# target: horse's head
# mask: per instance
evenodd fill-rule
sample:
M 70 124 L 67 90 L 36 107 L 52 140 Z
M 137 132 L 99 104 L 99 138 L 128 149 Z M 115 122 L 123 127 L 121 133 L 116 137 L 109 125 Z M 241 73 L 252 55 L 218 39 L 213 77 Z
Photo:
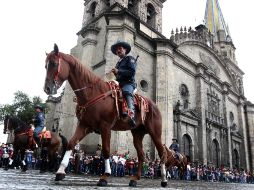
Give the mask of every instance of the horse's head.
M 46 61 L 46 67 L 45 65 L 46 71 L 46 75 L 44 87 L 44 91 L 49 95 L 52 95 L 57 93 L 57 88 L 58 90 L 66 79 L 67 81 L 67 79 L 69 75 L 69 64 L 62 58 L 63 54 L 59 52 L 58 46 L 55 43 L 54 48 L 54 49 L 51 53 L 47 54 Z
M 13 131 L 16 132 L 17 130 L 22 131 L 20 130 L 25 130 L 30 126 L 27 126 L 25 122 L 24 122 L 20 119 L 17 117 L 9 115 L 6 115 L 4 121 L 4 129 L 3 133 L 5 134 L 9 131 L 15 130 Z
M 12 127 L 11 116 L 10 115 L 6 115 L 4 119 L 4 128 L 3 133 L 6 134 L 8 129 L 8 131 L 9 131 L 13 129 Z

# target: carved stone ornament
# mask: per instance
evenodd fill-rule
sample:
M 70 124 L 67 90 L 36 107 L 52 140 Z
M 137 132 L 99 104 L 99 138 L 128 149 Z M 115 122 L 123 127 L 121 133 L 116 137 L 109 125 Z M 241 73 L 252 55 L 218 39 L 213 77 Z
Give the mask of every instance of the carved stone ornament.
M 181 84 L 179 90 L 181 96 L 184 97 L 188 97 L 189 95 L 189 91 L 186 85 L 185 84 Z
M 220 74 L 220 70 L 219 68 L 210 57 L 201 52 L 199 53 L 200 57 L 200 58 L 203 64 L 204 63 L 210 70 L 211 71 L 217 76 Z

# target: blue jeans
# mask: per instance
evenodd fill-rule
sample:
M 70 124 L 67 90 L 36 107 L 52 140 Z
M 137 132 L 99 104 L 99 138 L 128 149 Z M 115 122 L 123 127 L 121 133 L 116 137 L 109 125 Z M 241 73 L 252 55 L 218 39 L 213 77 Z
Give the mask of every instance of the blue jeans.
M 44 126 L 36 126 L 34 130 L 34 137 L 37 138 L 38 138 L 38 134 L 43 130 Z
M 134 100 L 133 93 L 135 89 L 135 84 L 129 83 L 128 84 L 120 85 L 122 89 L 122 93 L 127 103 L 129 109 L 131 109 L 134 113 Z
M 135 84 L 130 83 L 126 83 L 128 84 L 120 85 L 124 96 L 129 94 L 133 95 L 134 90 L 135 88 Z

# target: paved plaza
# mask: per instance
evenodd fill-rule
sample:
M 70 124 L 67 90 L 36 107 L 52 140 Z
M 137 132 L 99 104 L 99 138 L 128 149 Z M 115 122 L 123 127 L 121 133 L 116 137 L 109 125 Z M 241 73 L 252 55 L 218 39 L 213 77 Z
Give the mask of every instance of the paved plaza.
M 70 189 L 68 190 L 93 189 L 107 189 L 111 190 L 134 189 L 158 189 L 162 190 L 168 189 L 191 190 L 203 190 L 201 189 L 212 190 L 218 189 L 223 190 L 234 190 L 238 189 L 243 190 L 254 190 L 254 184 L 225 183 L 192 181 L 190 183 L 189 181 L 169 180 L 167 188 L 162 188 L 160 185 L 160 179 L 146 179 L 142 178 L 138 183 L 137 188 L 132 188 L 128 186 L 129 180 L 127 176 L 122 178 L 118 177 L 112 177 L 109 179 L 109 183 L 107 187 L 100 187 L 96 186 L 97 182 L 99 178 L 95 176 L 75 175 L 71 174 L 66 176 L 64 180 L 59 182 L 55 182 L 54 179 L 55 175 L 51 173 L 40 174 L 38 170 L 30 170 L 24 173 L 19 170 L 9 169 L 11 170 L 6 171 L 0 168 L 0 189 L 16 190 L 17 189 L 55 190 Z

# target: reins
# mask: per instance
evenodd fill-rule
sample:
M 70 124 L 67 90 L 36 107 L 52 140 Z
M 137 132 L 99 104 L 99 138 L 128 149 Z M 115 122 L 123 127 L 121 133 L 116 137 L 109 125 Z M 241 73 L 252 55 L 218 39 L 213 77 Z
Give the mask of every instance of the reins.
M 101 100 L 106 98 L 108 96 L 112 94 L 113 92 L 114 91 L 110 90 L 106 92 L 97 96 L 94 98 L 93 98 L 90 100 L 84 105 L 78 105 L 80 109 L 81 108 L 82 109 L 82 113 L 86 111 L 88 107 L 89 107 L 97 103 Z

